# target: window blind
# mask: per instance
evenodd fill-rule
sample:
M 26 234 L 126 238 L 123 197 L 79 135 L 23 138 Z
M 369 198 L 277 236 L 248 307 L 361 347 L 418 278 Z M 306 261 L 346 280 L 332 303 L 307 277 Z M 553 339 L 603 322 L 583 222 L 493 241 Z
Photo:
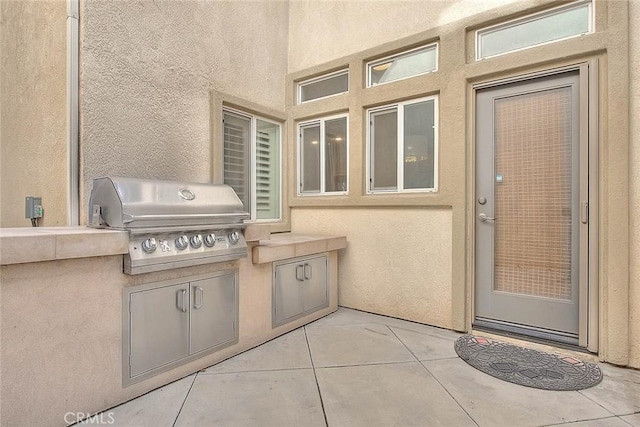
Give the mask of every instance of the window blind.
M 250 195 L 250 181 L 249 158 L 251 120 L 248 118 L 225 113 L 223 118 L 224 140 L 224 183 L 232 187 L 242 202 L 246 211 L 251 212 Z
M 278 169 L 279 157 L 278 148 L 279 144 L 278 131 L 279 125 L 258 121 L 258 128 L 256 138 L 256 163 L 255 167 L 256 175 L 256 213 L 257 219 L 271 219 L 279 217 L 279 178 Z

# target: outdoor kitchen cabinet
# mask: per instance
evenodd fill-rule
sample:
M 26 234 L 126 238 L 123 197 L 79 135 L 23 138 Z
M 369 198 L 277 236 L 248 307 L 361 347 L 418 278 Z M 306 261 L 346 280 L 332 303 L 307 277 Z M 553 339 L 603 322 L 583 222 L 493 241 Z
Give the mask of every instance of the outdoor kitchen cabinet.
M 188 301 L 189 283 L 182 283 L 173 285 L 131 293 L 129 302 L 130 318 L 130 376 L 134 377 L 152 369 L 189 356 L 189 317 L 188 310 L 183 311 L 182 307 L 188 307 Z
M 235 321 L 237 312 L 235 275 L 228 275 L 191 282 L 191 312 L 190 316 L 191 332 L 190 355 L 203 351 L 221 344 L 233 341 L 236 337 Z
M 327 255 L 316 255 L 308 257 L 286 260 L 273 263 L 273 276 L 272 311 L 273 326 L 276 327 L 323 308 L 327 307 L 329 302 L 328 294 Z
M 199 276 L 187 279 L 181 279 L 180 283 L 164 282 L 125 288 L 124 299 L 125 304 L 123 338 L 123 360 L 129 363 L 123 367 L 123 381 L 125 385 L 141 380 L 193 360 L 236 342 L 238 338 L 238 287 L 236 270 L 208 274 L 206 277 Z

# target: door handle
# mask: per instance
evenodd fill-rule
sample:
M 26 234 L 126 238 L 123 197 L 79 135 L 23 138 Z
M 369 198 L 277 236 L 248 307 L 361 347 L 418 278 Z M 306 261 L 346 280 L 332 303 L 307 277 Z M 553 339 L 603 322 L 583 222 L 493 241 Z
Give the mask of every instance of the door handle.
M 479 216 L 479 220 L 482 222 L 495 221 L 495 218 L 489 217 L 485 214 L 484 213 L 480 213 Z
M 195 291 L 194 296 L 194 309 L 198 309 L 202 308 L 203 304 L 204 291 L 202 287 L 196 286 L 194 288 Z M 198 304 L 198 295 L 200 295 L 199 301 L 200 301 Z
M 178 304 L 178 308 L 184 313 L 186 313 L 188 309 L 187 304 L 186 297 L 187 293 L 187 289 L 180 289 L 177 294 Z
M 299 281 L 304 281 L 305 278 L 304 265 L 301 264 L 296 266 L 296 279 Z
M 306 263 L 304 265 L 304 279 L 308 280 L 311 279 L 312 275 L 312 268 L 310 264 Z M 308 270 L 308 275 L 307 273 Z

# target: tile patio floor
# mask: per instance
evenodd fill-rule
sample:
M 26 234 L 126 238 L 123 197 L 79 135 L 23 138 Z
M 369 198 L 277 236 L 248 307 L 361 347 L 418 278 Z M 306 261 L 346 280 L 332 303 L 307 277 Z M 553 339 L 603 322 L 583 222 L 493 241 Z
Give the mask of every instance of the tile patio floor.
M 294 426 L 544 426 L 562 424 L 574 426 L 640 426 L 640 372 L 601 364 L 605 376 L 601 384 L 588 390 L 560 392 L 533 389 L 501 381 L 476 370 L 457 357 L 452 345 L 460 334 L 436 328 L 348 309 L 340 308 L 337 312 L 258 347 L 110 410 L 117 426 L 263 426 L 267 427 Z

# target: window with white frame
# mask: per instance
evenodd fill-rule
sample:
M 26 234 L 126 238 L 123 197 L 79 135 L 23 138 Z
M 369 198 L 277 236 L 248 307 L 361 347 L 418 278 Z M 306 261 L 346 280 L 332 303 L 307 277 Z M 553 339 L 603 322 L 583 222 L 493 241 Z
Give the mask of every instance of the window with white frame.
M 298 124 L 298 194 L 303 195 L 346 194 L 348 190 L 348 115 L 340 115 L 305 122 Z
M 280 220 L 281 192 L 281 162 L 280 158 L 281 148 L 281 125 L 273 121 L 234 110 L 223 109 L 223 125 L 224 165 L 223 169 L 224 183 L 230 185 L 235 191 L 253 220 Z
M 298 83 L 297 88 L 297 98 L 298 104 L 348 92 L 349 88 L 349 84 L 348 80 L 349 76 L 347 68 L 345 69 L 306 80 Z
M 369 125 L 367 131 L 367 193 L 426 191 L 437 191 L 438 121 L 438 96 L 431 96 L 375 108 L 368 110 L 367 115 Z
M 367 63 L 367 87 L 371 87 L 376 85 L 404 79 L 432 72 L 437 71 L 438 53 L 438 44 L 435 43 L 416 48 L 373 61 Z
M 478 30 L 476 34 L 476 60 L 483 59 L 533 47 L 593 32 L 593 5 L 591 0 L 582 0 L 558 7 Z

